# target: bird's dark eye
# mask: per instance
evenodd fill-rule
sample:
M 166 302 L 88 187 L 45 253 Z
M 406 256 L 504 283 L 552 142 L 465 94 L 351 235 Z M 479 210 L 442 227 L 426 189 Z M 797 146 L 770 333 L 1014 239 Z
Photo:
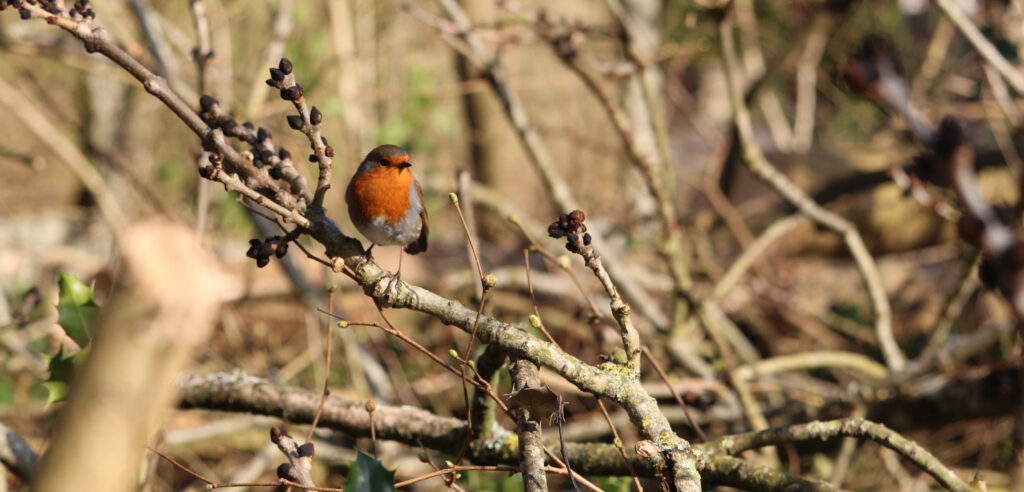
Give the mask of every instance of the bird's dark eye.
M 389 162 L 387 160 L 383 159 L 380 162 L 380 164 L 383 166 L 388 166 L 389 164 Z

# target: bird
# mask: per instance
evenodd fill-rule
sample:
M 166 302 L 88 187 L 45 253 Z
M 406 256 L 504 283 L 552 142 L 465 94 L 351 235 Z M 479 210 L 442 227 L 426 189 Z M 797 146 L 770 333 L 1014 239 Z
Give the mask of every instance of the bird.
M 390 291 L 393 284 L 401 278 L 402 252 L 415 255 L 426 251 L 428 244 L 429 222 L 421 187 L 410 169 L 409 155 L 404 149 L 396 145 L 379 145 L 368 153 L 352 177 L 347 187 L 345 197 L 350 218 L 357 230 L 372 243 L 363 255 L 363 261 L 371 259 L 373 246 L 399 245 L 403 247 L 400 253 L 398 269 L 385 290 Z

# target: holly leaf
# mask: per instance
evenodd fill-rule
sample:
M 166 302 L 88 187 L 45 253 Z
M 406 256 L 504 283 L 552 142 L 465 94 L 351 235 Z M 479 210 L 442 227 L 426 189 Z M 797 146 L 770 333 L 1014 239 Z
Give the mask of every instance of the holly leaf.
M 380 461 L 359 450 L 356 460 L 350 462 L 349 474 L 344 488 L 345 492 L 394 492 L 395 471 L 386 469 Z
M 84 361 L 87 356 L 88 350 L 84 348 L 68 355 L 66 347 L 63 343 L 58 352 L 49 359 L 48 367 L 50 375 L 48 379 L 41 384 L 48 390 L 48 398 L 46 404 L 47 408 L 54 403 L 61 401 L 67 396 L 71 382 L 77 369 Z
M 59 315 L 58 324 L 63 328 L 70 338 L 83 348 L 87 346 L 91 338 L 91 323 L 100 307 L 95 301 L 93 288 L 84 284 L 76 277 L 65 272 L 60 272 L 58 282 L 60 293 L 57 307 Z
M 42 383 L 42 386 L 48 390 L 48 397 L 44 409 L 48 409 L 52 404 L 61 401 L 66 398 L 66 397 L 69 392 L 69 384 L 61 381 L 47 381 Z

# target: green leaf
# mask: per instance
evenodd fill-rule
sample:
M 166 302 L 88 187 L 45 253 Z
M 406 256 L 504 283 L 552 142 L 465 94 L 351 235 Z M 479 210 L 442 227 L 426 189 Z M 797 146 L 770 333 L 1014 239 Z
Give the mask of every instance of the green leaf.
M 381 462 L 359 450 L 356 460 L 350 462 L 349 475 L 344 490 L 348 492 L 394 492 L 394 471 L 386 469 Z
M 84 361 L 88 353 L 88 349 L 83 349 L 71 354 L 67 353 L 66 346 L 62 344 L 57 354 L 53 355 L 49 360 L 48 368 L 50 374 L 48 379 L 41 384 L 48 390 L 49 395 L 47 400 L 46 407 L 65 398 L 67 394 L 76 370 Z
M 48 367 L 50 375 L 48 381 L 60 381 L 69 382 L 74 373 L 74 366 L 73 355 L 67 354 L 66 347 L 63 343 L 58 352 L 49 359 Z
M 60 292 L 57 308 L 59 315 L 58 323 L 63 328 L 70 338 L 76 342 L 80 347 L 86 347 L 91 339 L 91 323 L 99 308 L 94 299 L 93 288 L 84 284 L 74 276 L 64 272 L 60 272 L 58 281 Z
M 41 384 L 47 389 L 49 394 L 46 403 L 45 408 L 49 408 L 49 406 L 66 398 L 69 391 L 69 386 L 67 383 L 59 381 L 46 381 Z

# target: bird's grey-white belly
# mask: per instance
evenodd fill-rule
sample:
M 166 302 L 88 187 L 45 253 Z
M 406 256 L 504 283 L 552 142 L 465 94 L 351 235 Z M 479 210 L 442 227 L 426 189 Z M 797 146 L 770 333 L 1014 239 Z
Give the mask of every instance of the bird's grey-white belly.
M 417 239 L 421 231 L 422 226 L 419 215 L 419 207 L 409 207 L 408 212 L 401 220 L 393 224 L 388 224 L 386 218 L 381 216 L 373 220 L 355 224 L 358 230 L 368 239 L 376 245 L 408 245 Z

